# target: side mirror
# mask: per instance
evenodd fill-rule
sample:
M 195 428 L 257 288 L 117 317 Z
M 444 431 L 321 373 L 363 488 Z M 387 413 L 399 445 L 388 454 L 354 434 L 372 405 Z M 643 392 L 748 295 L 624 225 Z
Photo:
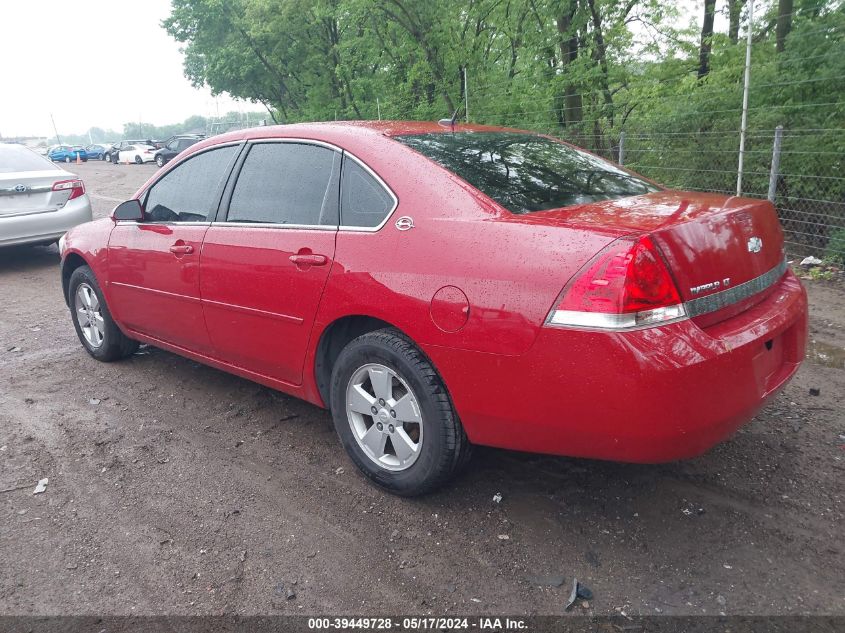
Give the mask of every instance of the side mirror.
M 112 211 L 112 219 L 116 221 L 122 220 L 141 221 L 144 219 L 144 210 L 140 203 L 137 199 L 131 199 L 120 204 Z

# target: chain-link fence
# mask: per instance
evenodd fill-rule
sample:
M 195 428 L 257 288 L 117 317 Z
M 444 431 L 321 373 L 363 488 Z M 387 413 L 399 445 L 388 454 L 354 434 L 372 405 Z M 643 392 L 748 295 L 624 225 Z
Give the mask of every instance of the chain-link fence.
M 512 78 L 468 85 L 468 102 L 472 122 L 531 129 L 556 136 L 618 162 L 668 187 L 736 195 L 740 157 L 740 121 L 747 120 L 740 194 L 769 199 L 777 206 L 789 250 L 796 255 L 810 254 L 845 264 L 845 43 L 845 16 L 833 12 L 791 32 L 784 53 L 774 54 L 773 45 L 762 40 L 755 42 L 751 59 L 747 101 L 743 101 L 744 65 L 740 66 L 739 55 L 745 58 L 745 45 L 734 48 L 735 64 L 719 76 L 693 79 L 688 72 L 657 78 L 630 77 L 614 87 L 607 85 L 566 93 L 559 87 L 566 85 L 562 74 L 554 78 L 558 89 L 549 89 L 541 82 Z
M 770 199 L 776 205 L 785 233 L 788 250 L 795 255 L 810 254 L 841 263 L 845 260 L 845 128 L 785 129 L 781 128 L 747 130 L 740 195 Z M 739 130 L 687 132 L 622 130 L 615 139 L 606 135 L 567 134 L 565 130 L 535 125 L 521 125 L 518 116 L 490 120 L 495 124 L 529 128 L 554 135 L 596 152 L 666 186 L 677 189 L 714 192 L 730 195 L 736 195 L 739 158 Z

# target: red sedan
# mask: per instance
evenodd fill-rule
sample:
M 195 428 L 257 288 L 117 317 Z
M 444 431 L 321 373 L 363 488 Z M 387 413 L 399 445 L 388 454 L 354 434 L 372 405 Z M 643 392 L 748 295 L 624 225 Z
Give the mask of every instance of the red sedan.
M 406 496 L 426 492 L 448 479 L 468 458 L 471 443 L 553 454 L 636 462 L 659 462 L 695 456 L 728 437 L 792 377 L 803 358 L 807 331 L 807 295 L 784 261 L 782 232 L 773 206 L 764 200 L 668 190 L 614 164 L 552 138 L 512 129 L 420 123 L 373 122 L 288 125 L 239 131 L 204 140 L 180 155 L 107 218 L 73 228 L 61 242 L 63 288 L 81 344 L 96 360 L 111 361 L 130 355 L 141 341 L 236 374 L 331 409 L 338 436 L 354 462 L 374 483 Z

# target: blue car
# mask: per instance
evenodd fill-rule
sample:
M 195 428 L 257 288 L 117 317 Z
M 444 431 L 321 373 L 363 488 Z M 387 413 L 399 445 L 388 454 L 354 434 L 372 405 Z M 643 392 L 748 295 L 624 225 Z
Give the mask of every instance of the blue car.
M 80 146 L 75 146 L 59 145 L 48 152 L 48 158 L 53 161 L 69 163 L 76 161 L 77 156 L 83 161 L 87 161 L 88 158 L 84 147 Z
M 84 149 L 88 160 L 105 160 L 105 156 L 106 152 L 110 149 L 111 145 L 101 144 L 94 144 L 86 146 Z

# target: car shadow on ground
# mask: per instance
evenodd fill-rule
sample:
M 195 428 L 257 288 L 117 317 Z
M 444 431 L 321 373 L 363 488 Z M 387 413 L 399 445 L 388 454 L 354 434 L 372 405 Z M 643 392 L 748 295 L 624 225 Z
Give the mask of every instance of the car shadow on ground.
M 777 464 L 765 458 L 768 452 L 760 449 L 760 439 L 741 432 L 697 458 L 662 464 L 634 464 L 526 453 L 476 446 L 471 461 L 455 479 L 430 495 L 407 500 L 408 505 L 425 512 L 437 512 L 438 507 L 482 507 L 504 509 L 514 523 L 554 526 L 552 534 L 578 517 L 595 527 L 604 521 L 614 521 L 641 513 L 681 519 L 698 516 L 718 506 L 722 511 L 753 513 L 763 479 L 769 483 L 775 469 L 778 479 L 787 478 L 796 470 L 789 453 L 776 446 Z M 339 463 L 348 461 L 335 434 L 330 413 L 309 403 L 154 347 L 143 346 L 129 362 L 150 378 L 163 371 L 169 376 L 170 390 L 178 400 L 181 387 L 189 400 L 219 401 L 219 394 L 226 394 L 227 407 L 217 406 L 218 412 L 203 421 L 216 426 L 214 419 L 230 428 L 217 430 L 231 433 L 231 420 L 243 425 L 239 432 L 249 433 L 252 426 L 285 434 L 286 441 Z M 492 498 L 499 492 L 505 497 L 501 505 Z M 265 434 L 265 441 L 274 442 L 273 433 Z M 315 426 L 326 432 L 314 434 Z M 668 528 L 676 522 L 670 521 L 661 528 Z M 722 477 L 727 470 L 733 477 Z M 141 385 L 149 381 L 140 376 Z M 350 461 L 346 468 L 355 471 Z M 368 487 L 361 477 L 361 486 Z
M 58 249 L 55 244 L 44 246 L 20 246 L 8 247 L 0 249 L 0 274 L 7 272 L 31 272 L 51 267 L 58 267 L 60 260 Z

